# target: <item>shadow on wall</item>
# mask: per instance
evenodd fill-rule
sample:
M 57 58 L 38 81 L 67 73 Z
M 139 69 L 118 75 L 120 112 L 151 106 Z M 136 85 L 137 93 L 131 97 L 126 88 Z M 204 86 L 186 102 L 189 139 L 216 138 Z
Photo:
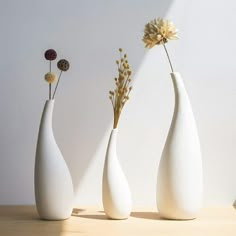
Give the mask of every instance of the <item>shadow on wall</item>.
M 56 96 L 53 123 L 55 137 L 63 153 L 72 174 L 75 190 L 79 188 L 87 169 L 95 156 L 99 157 L 102 171 L 106 146 L 100 145 L 112 123 L 112 110 L 107 91 L 114 87 L 113 80 L 117 73 L 115 61 L 118 55 L 117 49 L 122 46 L 128 54 L 133 71 L 137 71 L 145 51 L 141 40 L 143 33 L 143 27 L 146 22 L 155 17 L 165 15 L 173 0 L 166 0 L 128 1 L 124 0 L 116 1 L 101 0 L 97 2 L 91 0 L 85 1 L 72 1 L 68 2 L 60 0 L 34 2 L 26 1 L 17 2 L 4 2 L 0 16 L 2 27 L 2 54 L 7 55 L 2 64 L 2 85 L 0 89 L 1 102 L 0 109 L 1 114 L 0 133 L 2 142 L 0 143 L 1 161 L 0 171 L 1 175 L 0 185 L 2 192 L 0 199 L 2 204 L 30 204 L 34 203 L 33 178 L 33 170 L 35 150 L 40 117 L 44 103 L 44 98 L 48 96 L 47 84 L 42 80 L 48 66 L 43 59 L 44 49 L 55 48 L 60 56 L 64 57 L 70 61 L 71 68 L 62 78 Z M 49 9 L 56 9 L 58 18 L 53 14 L 45 14 L 45 6 Z M 9 99 L 9 91 L 11 91 L 11 99 Z M 9 144 L 13 144 L 13 148 L 9 148 Z M 24 186 L 17 184 L 24 182 Z M 21 60 L 23 55 L 26 60 Z
M 78 28 L 78 33 L 75 37 L 76 42 L 72 42 L 71 55 L 72 69 L 75 73 L 70 76 L 74 79 L 73 84 L 67 87 L 66 93 L 59 95 L 57 103 L 61 105 L 55 108 L 55 133 L 58 142 L 64 153 L 71 172 L 74 184 L 75 192 L 79 189 L 82 180 L 92 160 L 98 155 L 101 166 L 97 168 L 102 172 L 103 163 L 106 149 L 106 145 L 101 147 L 101 142 L 105 138 L 112 126 L 112 120 L 113 116 L 110 102 L 108 98 L 108 91 L 114 87 L 114 83 L 113 78 L 117 75 L 115 61 L 119 55 L 118 48 L 123 47 L 125 51 L 129 54 L 129 58 L 133 71 L 137 71 L 145 52 L 141 39 L 143 34 L 144 23 L 158 16 L 164 16 L 167 12 L 173 0 L 167 0 L 156 1 L 156 0 L 129 2 L 124 0 L 116 2 L 104 1 L 91 9 L 87 6 L 88 2 L 84 2 L 84 10 L 80 17 L 83 24 Z M 100 190 L 100 186 L 96 186 Z
M 75 191 L 79 189 L 84 176 L 92 160 L 94 159 L 107 130 L 111 128 L 112 118 L 112 110 L 108 95 L 108 91 L 114 86 L 113 79 L 116 75 L 116 68 L 115 61 L 118 55 L 118 48 L 123 47 L 129 55 L 129 59 L 134 71 L 137 71 L 144 54 L 143 42 L 141 42 L 143 26 L 147 21 L 158 16 L 165 16 L 173 0 L 125 1 L 127 0 L 113 1 L 104 0 L 98 1 L 72 1 L 68 2 L 60 0 L 51 1 L 42 0 L 38 2 L 22 1 L 18 3 L 5 2 L 4 12 L 1 16 L 2 22 L 6 25 L 2 26 L 4 36 L 2 45 L 6 48 L 1 52 L 7 56 L 2 64 L 4 83 L 1 87 L 1 101 L 8 101 L 7 105 L 2 103 L 0 107 L 4 122 L 1 123 L 1 171 L 1 189 L 4 194 L 0 201 L 9 204 L 34 203 L 33 190 L 33 166 L 38 127 L 43 106 L 41 94 L 47 95 L 46 85 L 40 80 L 44 73 L 41 69 L 44 65 L 37 49 L 40 44 L 43 49 L 53 47 L 71 63 L 71 69 L 63 76 L 56 96 L 53 123 L 55 137 L 59 146 L 63 153 L 72 175 Z M 56 231 L 54 235 L 61 235 L 64 223 L 60 221 L 52 225 Z M 106 146 L 101 148 L 100 165 L 100 170 L 102 170 Z M 49 9 L 56 9 L 57 17 L 53 14 L 45 14 L 45 6 Z M 6 91 L 13 91 L 11 99 Z M 9 148 L 9 143 L 14 143 L 14 148 Z M 22 60 L 22 55 L 28 60 Z M 12 69 L 12 64 L 16 66 Z M 90 186 L 91 190 L 95 186 Z M 29 212 L 33 215 L 37 214 Z

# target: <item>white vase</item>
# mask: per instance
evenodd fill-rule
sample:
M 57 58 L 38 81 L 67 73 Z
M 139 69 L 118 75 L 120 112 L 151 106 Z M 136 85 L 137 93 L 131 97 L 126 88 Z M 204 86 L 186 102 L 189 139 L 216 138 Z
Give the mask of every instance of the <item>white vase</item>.
M 113 129 L 111 133 L 107 149 L 103 173 L 103 181 L 102 190 L 103 204 L 104 210 L 106 214 L 109 218 L 116 219 L 124 219 L 128 218 L 131 212 L 132 202 L 130 190 L 125 176 L 122 170 L 119 162 L 117 158 L 116 146 L 117 142 L 117 135 L 118 129 Z
M 37 147 L 36 151 L 35 168 L 35 195 L 37 210 L 39 214 L 40 218 L 48 220 L 61 220 L 69 218 L 72 212 L 73 206 L 73 186 L 71 176 L 65 161 L 58 147 L 53 134 L 52 123 L 52 119 L 54 104 L 54 100 L 47 100 L 45 104 L 41 120 L 38 137 Z
M 175 95 L 175 107 L 171 125 L 164 148 L 159 167 L 157 183 L 157 207 L 161 217 L 169 219 L 178 219 L 183 220 L 196 218 L 201 207 L 202 199 L 202 191 L 203 187 L 202 178 L 202 165 L 200 144 L 194 117 L 189 99 L 187 94 L 180 73 L 175 72 L 171 74 Z

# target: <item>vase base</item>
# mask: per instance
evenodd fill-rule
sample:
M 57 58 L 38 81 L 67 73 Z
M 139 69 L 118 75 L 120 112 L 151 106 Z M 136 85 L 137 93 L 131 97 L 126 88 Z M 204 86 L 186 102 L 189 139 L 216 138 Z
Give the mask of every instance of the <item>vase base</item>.
M 184 221 L 193 220 L 197 218 L 197 217 L 186 218 L 174 217 L 165 217 L 160 215 L 160 218 L 166 220 L 182 221 Z
M 182 221 L 193 220 L 197 218 L 197 216 L 195 215 L 173 215 L 163 214 L 159 212 L 160 216 L 160 218 L 167 220 L 171 220 Z
M 40 217 L 40 220 L 47 221 L 62 221 L 67 220 L 71 217 L 69 216 L 70 217 L 67 217 L 63 218 L 65 217 L 61 218 L 54 218 L 44 217 Z
M 107 218 L 110 220 L 125 220 L 129 218 L 129 216 L 123 217 L 112 217 L 107 215 Z

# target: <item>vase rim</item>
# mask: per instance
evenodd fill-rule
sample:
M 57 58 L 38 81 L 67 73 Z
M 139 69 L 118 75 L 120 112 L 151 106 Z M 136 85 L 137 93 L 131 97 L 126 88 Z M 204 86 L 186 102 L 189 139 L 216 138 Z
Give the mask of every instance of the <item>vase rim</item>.
M 56 100 L 52 99 L 47 99 L 46 102 L 54 102 Z
M 172 75 L 177 74 L 181 74 L 177 71 L 172 72 L 170 74 Z

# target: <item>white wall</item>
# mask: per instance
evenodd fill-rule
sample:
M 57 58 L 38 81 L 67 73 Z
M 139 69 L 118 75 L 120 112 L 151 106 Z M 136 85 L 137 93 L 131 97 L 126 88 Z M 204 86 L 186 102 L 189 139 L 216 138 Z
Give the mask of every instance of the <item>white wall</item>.
M 179 29 L 180 40 L 171 42 L 167 45 L 176 70 L 181 72 L 190 97 L 199 132 L 203 155 L 205 192 L 204 199 L 205 205 L 232 205 L 236 197 L 236 150 L 234 142 L 236 141 L 236 66 L 235 55 L 236 3 L 232 0 L 220 1 L 158 0 L 114 1 L 109 0 L 91 1 L 74 0 L 62 1 L 1 0 L 0 25 L 1 32 L 0 45 L 1 58 L 0 115 L 0 204 L 34 204 L 33 175 L 35 149 L 39 122 L 44 103 L 48 93 L 47 85 L 42 78 L 49 68 L 42 55 L 47 48 L 55 48 L 60 56 L 68 59 L 71 63 L 71 68 L 63 77 L 57 94 L 54 115 L 54 129 L 56 138 L 70 169 L 75 187 L 77 205 L 101 204 L 101 185 L 102 171 L 107 141 L 112 125 L 112 112 L 107 90 L 113 87 L 113 77 L 117 75 L 115 61 L 118 55 L 117 49 L 122 46 L 129 55 L 130 63 L 136 73 L 134 77 L 134 91 L 122 115 L 119 129 L 118 152 L 121 163 L 129 181 L 135 205 L 155 205 L 155 187 L 158 164 L 170 123 L 173 110 L 173 92 L 167 60 L 162 47 L 157 47 L 149 51 L 145 50 L 141 41 L 143 26 L 154 17 L 165 16 L 173 20 Z

